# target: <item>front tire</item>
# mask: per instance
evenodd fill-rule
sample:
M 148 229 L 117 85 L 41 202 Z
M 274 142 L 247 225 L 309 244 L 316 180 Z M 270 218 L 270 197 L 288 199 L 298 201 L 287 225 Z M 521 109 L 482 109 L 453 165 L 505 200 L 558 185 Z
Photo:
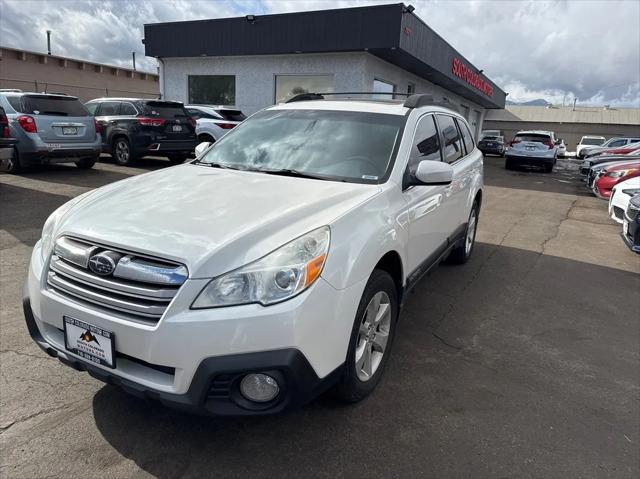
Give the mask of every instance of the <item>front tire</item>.
M 450 264 L 463 264 L 467 262 L 471 256 L 475 242 L 480 207 L 477 199 L 473 204 L 469 217 L 466 230 L 465 229 L 464 243 L 461 245 L 453 249 L 446 260 Z
M 373 391 L 379 382 L 389 357 L 394 336 L 398 313 L 398 300 L 395 282 L 386 271 L 375 269 L 371 275 L 361 298 L 352 330 L 342 380 L 336 387 L 336 392 L 340 398 L 347 402 L 357 402 L 363 399 Z

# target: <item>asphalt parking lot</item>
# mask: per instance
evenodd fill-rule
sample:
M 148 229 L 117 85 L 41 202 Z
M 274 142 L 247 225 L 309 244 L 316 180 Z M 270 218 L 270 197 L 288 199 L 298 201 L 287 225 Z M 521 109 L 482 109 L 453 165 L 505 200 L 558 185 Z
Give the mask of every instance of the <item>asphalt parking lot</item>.
M 583 189 L 572 161 L 561 161 L 553 174 L 504 170 L 500 158 L 488 157 L 485 164 L 486 184 L 476 249 L 472 260 L 463 267 L 440 266 L 415 289 L 403 311 L 390 363 L 379 389 L 363 403 L 344 407 L 327 394 L 301 410 L 277 417 L 226 420 L 188 416 L 142 401 L 66 367 L 41 352 L 29 338 L 21 310 L 21 291 L 31 250 L 49 213 L 73 196 L 121 178 L 170 165 L 164 160 L 145 159 L 135 168 L 122 168 L 105 161 L 88 172 L 62 165 L 18 176 L 0 175 L 0 282 L 2 307 L 0 321 L 0 478 L 78 477 L 125 478 L 274 477 L 477 477 L 640 477 L 640 257 L 628 251 L 618 236 L 621 227 L 608 219 L 605 204 Z

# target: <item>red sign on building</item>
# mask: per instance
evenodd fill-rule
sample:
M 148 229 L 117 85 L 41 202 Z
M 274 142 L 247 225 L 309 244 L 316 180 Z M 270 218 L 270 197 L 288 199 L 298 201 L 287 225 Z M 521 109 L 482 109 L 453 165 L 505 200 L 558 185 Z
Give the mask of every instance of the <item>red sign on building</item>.
M 489 97 L 493 97 L 493 87 L 481 77 L 481 75 L 465 65 L 462 61 L 454 57 L 452 65 L 452 73 L 483 93 Z

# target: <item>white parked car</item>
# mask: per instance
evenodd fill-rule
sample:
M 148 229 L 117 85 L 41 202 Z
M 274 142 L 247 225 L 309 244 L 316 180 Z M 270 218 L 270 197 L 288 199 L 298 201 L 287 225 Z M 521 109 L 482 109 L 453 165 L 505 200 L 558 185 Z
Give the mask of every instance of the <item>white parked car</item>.
M 557 157 L 561 158 L 565 158 L 567 150 L 566 149 L 566 144 L 565 144 L 563 139 L 559 139 L 556 141 L 557 151 Z
M 192 162 L 119 181 L 77 197 L 56 210 L 45 223 L 41 237 L 33 251 L 23 300 L 29 332 L 40 347 L 66 364 L 135 393 L 183 409 L 226 415 L 274 413 L 306 402 L 332 386 L 346 401 L 357 401 L 368 395 L 378 383 L 389 356 L 402 300 L 419 279 L 442 260 L 464 264 L 472 254 L 482 199 L 483 160 L 464 117 L 436 103 L 427 95 L 413 95 L 404 102 L 341 100 L 292 101 L 263 110 L 242 123 Z
M 609 199 L 608 210 L 610 217 L 617 222 L 621 224 L 623 223 L 624 213 L 627 209 L 629 202 L 633 196 L 640 193 L 640 177 L 634 177 L 616 184 L 613 188 Z
M 584 135 L 576 147 L 576 158 L 583 158 L 582 150 L 589 147 L 600 146 L 604 144 L 606 140 L 606 138 L 602 136 Z
M 191 117 L 196 120 L 196 134 L 199 141 L 204 142 L 212 143 L 218 140 L 237 125 L 247 118 L 240 110 L 232 106 L 193 105 L 186 105 L 185 108 Z

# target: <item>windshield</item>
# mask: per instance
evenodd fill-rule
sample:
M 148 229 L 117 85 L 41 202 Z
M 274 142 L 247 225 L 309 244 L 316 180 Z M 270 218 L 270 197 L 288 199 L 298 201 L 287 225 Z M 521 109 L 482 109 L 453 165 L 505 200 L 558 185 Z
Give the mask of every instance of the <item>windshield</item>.
M 599 146 L 603 144 L 605 140 L 604 139 L 590 138 L 583 138 L 581 141 L 581 145 Z
M 405 116 L 359 112 L 310 110 L 267 110 L 254 115 L 218 141 L 198 163 L 222 165 L 241 169 L 275 171 L 290 170 L 322 178 L 364 183 L 377 183 L 385 176 L 390 164 L 395 144 L 399 139 Z

